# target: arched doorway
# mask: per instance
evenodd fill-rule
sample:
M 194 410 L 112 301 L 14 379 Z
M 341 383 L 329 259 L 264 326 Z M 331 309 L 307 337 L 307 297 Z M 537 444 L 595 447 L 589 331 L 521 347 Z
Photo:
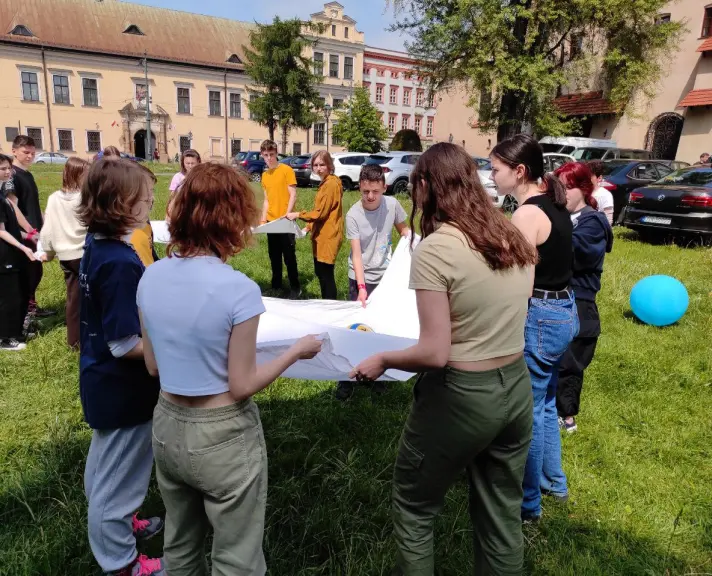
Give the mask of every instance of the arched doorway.
M 146 147 L 148 143 L 146 137 L 146 130 L 142 129 L 137 131 L 134 135 L 134 155 L 140 158 L 146 158 Z M 154 151 L 156 144 L 156 138 L 155 134 L 151 131 L 151 144 L 152 142 L 151 150 Z
M 651 151 L 653 158 L 671 160 L 675 159 L 684 122 L 684 118 L 680 115 L 676 113 L 664 113 L 655 118 L 650 125 L 646 136 L 645 145 L 645 149 Z

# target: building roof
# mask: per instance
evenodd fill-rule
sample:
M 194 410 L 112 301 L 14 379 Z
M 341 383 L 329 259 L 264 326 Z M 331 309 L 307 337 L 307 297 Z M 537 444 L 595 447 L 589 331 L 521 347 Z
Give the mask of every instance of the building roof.
M 603 93 L 599 91 L 597 92 L 577 93 L 565 95 L 558 97 L 554 100 L 554 105 L 563 113 L 569 116 L 579 116 L 603 114 L 614 114 L 615 111 L 609 102 L 603 97 Z
M 122 56 L 143 57 L 144 50 L 150 59 L 242 70 L 244 66 L 239 62 L 227 62 L 234 53 L 240 61 L 245 62 L 243 45 L 249 45 L 249 32 L 255 26 L 250 23 L 110 0 L 1 0 L 0 5 L 0 42 L 59 48 Z M 21 25 L 30 30 L 33 36 L 11 35 L 11 31 Z M 140 33 L 123 33 L 132 26 L 136 26 Z
M 712 51 L 712 37 L 708 37 L 697 49 L 697 52 L 703 52 Z
M 699 89 L 690 91 L 682 100 L 678 105 L 678 108 L 687 107 L 703 106 L 712 105 L 712 89 Z

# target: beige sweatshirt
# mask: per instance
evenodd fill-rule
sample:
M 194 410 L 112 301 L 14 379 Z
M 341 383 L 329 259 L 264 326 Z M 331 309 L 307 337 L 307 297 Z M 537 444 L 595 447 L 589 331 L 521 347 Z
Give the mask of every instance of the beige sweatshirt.
M 80 191 L 65 192 L 61 190 L 55 192 L 49 197 L 45 213 L 44 224 L 40 233 L 40 241 L 43 249 L 50 259 L 56 255 L 60 261 L 74 260 L 82 257 L 86 233 L 86 229 L 80 224 L 76 213 L 80 200 Z

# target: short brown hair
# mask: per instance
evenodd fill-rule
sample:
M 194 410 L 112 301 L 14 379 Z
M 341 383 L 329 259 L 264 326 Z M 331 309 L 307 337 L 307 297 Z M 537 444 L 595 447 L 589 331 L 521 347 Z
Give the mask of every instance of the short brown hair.
M 604 167 L 604 163 L 599 160 L 594 160 L 587 163 L 589 168 L 593 175 L 599 177 L 603 175 Z
M 277 152 L 278 148 L 277 149 L 277 145 L 273 140 L 267 139 L 261 143 L 260 148 L 260 152 L 271 151 Z
M 114 157 L 121 158 L 121 153 L 118 148 L 112 145 L 111 145 L 104 148 L 102 156 L 105 157 Z
M 157 178 L 155 174 L 147 167 L 142 164 L 138 163 L 136 163 L 136 164 L 143 172 L 145 176 L 155 184 L 157 183 Z
M 0 164 L 7 163 L 11 166 L 13 165 L 13 158 L 7 155 L 0 153 Z
M 80 190 L 84 179 L 91 163 L 78 157 L 70 157 L 67 161 L 63 170 L 62 185 L 62 190 L 69 191 Z
M 196 150 L 192 149 L 186 149 L 181 155 L 180 159 L 181 173 L 186 174 L 184 162 L 185 158 L 192 158 L 197 159 L 198 163 L 202 162 L 200 154 Z
M 359 177 L 359 181 L 374 182 L 380 182 L 385 184 L 385 177 L 383 169 L 380 165 L 376 164 L 367 164 L 362 166 Z
M 91 165 L 82 187 L 80 205 L 78 209 L 78 218 L 90 233 L 99 233 L 113 237 L 125 234 L 138 225 L 143 224 L 135 221 L 132 212 L 137 203 L 143 201 L 142 197 L 148 193 L 148 185 L 145 173 L 140 165 L 128 160 L 112 157 L 99 159 Z
M 36 143 L 32 137 L 25 135 L 19 135 L 14 138 L 12 144 L 12 148 L 17 149 L 23 147 L 36 147 Z
M 167 247 L 167 255 L 182 257 L 191 257 L 204 253 L 213 253 L 224 261 L 236 254 L 249 244 L 251 237 L 251 227 L 257 223 L 259 214 L 252 189 L 243 173 L 225 165 L 205 163 L 197 166 L 190 171 L 182 185 L 175 194 L 171 207 L 169 226 L 171 240 Z
M 324 150 L 320 150 L 313 154 L 311 161 L 312 170 L 314 162 L 318 159 L 323 160 L 329 170 L 329 174 L 334 174 L 335 169 L 332 157 L 331 157 L 330 153 Z

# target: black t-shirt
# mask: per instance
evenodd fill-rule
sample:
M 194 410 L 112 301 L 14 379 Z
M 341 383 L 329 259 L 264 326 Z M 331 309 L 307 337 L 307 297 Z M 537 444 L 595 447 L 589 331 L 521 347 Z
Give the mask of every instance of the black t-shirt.
M 0 274 L 16 272 L 23 267 L 25 263 L 29 261 L 24 253 L 0 238 Z M 11 234 L 18 242 L 22 242 L 21 230 L 13 207 L 10 201 L 5 195 L 4 191 L 0 189 L 0 221 L 4 226 L 5 230 Z
M 39 200 L 39 192 L 34 178 L 31 173 L 14 165 L 13 170 L 13 176 L 14 192 L 18 199 L 18 207 L 31 225 L 37 230 L 41 230 L 43 223 L 43 216 Z

